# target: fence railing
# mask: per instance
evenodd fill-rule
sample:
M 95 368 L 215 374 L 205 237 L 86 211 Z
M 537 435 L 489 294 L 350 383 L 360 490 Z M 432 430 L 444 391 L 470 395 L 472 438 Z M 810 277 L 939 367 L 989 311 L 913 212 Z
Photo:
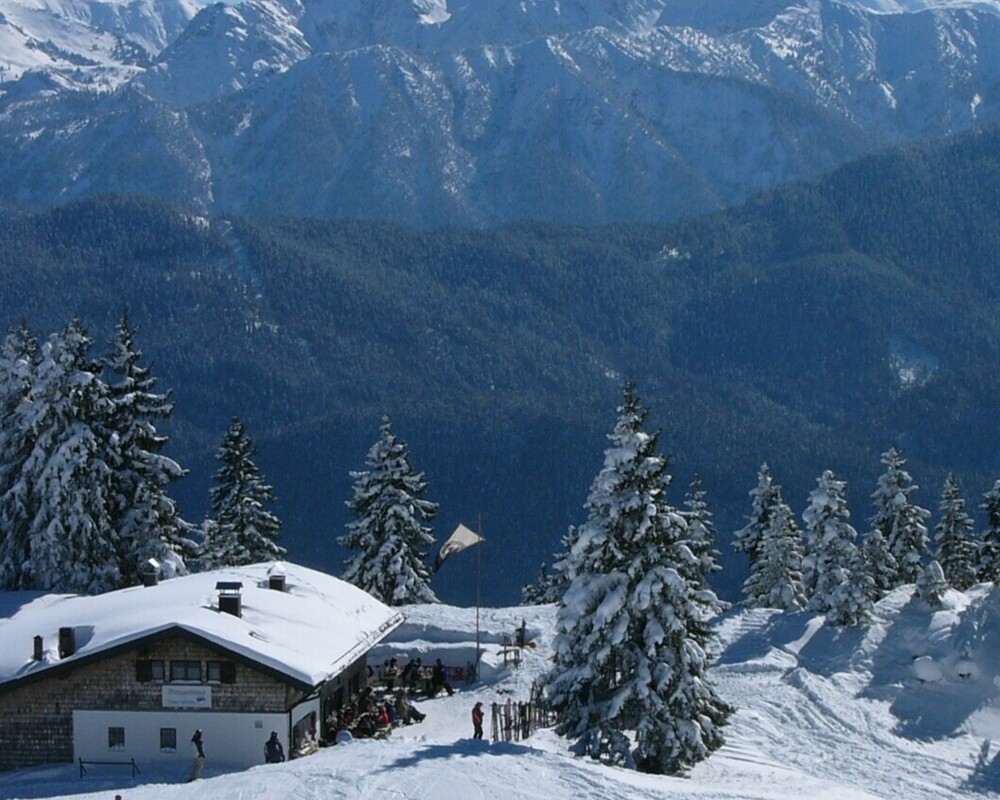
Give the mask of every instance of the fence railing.
M 78 759 L 79 763 L 79 772 L 81 780 L 87 773 L 86 765 L 97 766 L 95 765 L 110 766 L 125 766 L 130 767 L 133 779 L 140 771 L 133 758 L 127 761 L 108 761 L 88 760 Z
M 491 707 L 491 739 L 494 743 L 502 741 L 520 741 L 527 738 L 538 728 L 549 727 L 554 724 L 554 718 L 549 712 L 536 702 L 516 702 L 509 700 L 505 703 L 493 703 Z

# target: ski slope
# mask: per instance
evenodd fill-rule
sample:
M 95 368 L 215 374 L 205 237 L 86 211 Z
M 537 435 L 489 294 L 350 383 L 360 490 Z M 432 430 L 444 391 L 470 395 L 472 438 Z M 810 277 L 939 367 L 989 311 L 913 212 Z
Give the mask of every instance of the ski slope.
M 137 779 L 100 773 L 81 780 L 72 764 L 0 775 L 0 798 L 63 798 L 110 800 L 118 792 L 124 800 L 312 800 L 365 800 L 590 799 L 714 798 L 844 800 L 871 798 L 941 799 L 967 797 L 976 789 L 1000 789 L 990 741 L 1000 736 L 996 680 L 1000 654 L 1000 590 L 984 584 L 965 593 L 949 592 L 944 608 L 934 611 L 903 587 L 882 601 L 870 627 L 841 630 L 826 625 L 821 615 L 738 609 L 719 618 L 717 663 L 711 672 L 722 695 L 738 708 L 727 731 L 727 745 L 685 777 L 650 776 L 571 757 L 564 741 L 545 729 L 520 742 L 473 741 L 470 714 L 473 703 L 528 699 L 534 679 L 547 665 L 555 616 L 554 607 L 482 609 L 479 635 L 485 651 L 482 684 L 457 686 L 454 696 L 416 702 L 428 717 L 423 723 L 396 729 L 388 741 L 362 740 L 323 749 L 309 757 L 224 775 L 212 768 L 212 751 L 225 743 L 207 741 L 205 778 L 187 785 L 180 775 L 142 773 Z M 407 607 L 407 622 L 373 654 L 373 661 L 414 657 L 462 665 L 475 650 L 476 610 L 442 606 Z M 503 666 L 501 642 L 523 622 L 534 648 L 524 648 L 521 668 Z

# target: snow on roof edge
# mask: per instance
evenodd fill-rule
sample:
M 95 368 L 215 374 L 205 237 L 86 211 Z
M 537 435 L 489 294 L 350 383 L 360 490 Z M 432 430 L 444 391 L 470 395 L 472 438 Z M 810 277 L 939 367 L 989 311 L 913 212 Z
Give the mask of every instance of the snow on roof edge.
M 285 592 L 264 588 L 271 562 L 169 579 L 154 587 L 134 587 L 94 596 L 48 595 L 25 604 L 0 622 L 5 642 L 15 645 L 0 651 L 0 692 L 83 664 L 175 628 L 232 654 L 246 659 L 303 687 L 315 687 L 332 678 L 404 622 L 403 614 L 336 577 L 291 563 L 283 564 L 290 578 Z M 243 579 L 244 613 L 239 617 L 217 610 L 215 584 L 223 580 Z M 57 631 L 62 626 L 77 628 L 84 636 L 73 656 L 58 658 Z M 29 657 L 32 636 L 43 635 L 44 660 L 36 661 Z M 23 640 L 23 650 L 14 643 Z

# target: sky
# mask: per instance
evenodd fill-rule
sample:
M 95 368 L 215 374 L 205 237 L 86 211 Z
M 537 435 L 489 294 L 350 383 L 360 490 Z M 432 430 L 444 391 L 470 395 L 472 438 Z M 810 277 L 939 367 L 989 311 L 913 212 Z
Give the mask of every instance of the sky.
M 344 800 L 476 800 L 483 798 L 567 800 L 672 798 L 853 800 L 857 798 L 945 799 L 974 796 L 973 786 L 1000 789 L 995 764 L 1000 718 L 996 681 L 1000 655 L 1000 590 L 983 584 L 964 594 L 950 591 L 941 610 L 932 610 L 905 586 L 881 601 L 871 626 L 842 630 L 826 625 L 822 615 L 738 609 L 717 619 L 717 660 L 710 673 L 722 696 L 738 708 L 726 732 L 727 744 L 685 777 L 650 776 L 570 756 L 566 742 L 545 729 L 520 742 L 473 741 L 470 714 L 473 703 L 528 699 L 534 679 L 547 667 L 555 618 L 554 606 L 481 610 L 479 635 L 484 648 L 482 684 L 456 686 L 455 696 L 416 701 L 428 718 L 421 724 L 396 729 L 387 741 L 362 740 L 322 749 L 312 756 L 223 775 L 212 764 L 211 752 L 220 742 L 205 742 L 209 755 L 202 781 L 183 783 L 184 774 L 92 774 L 82 780 L 72 765 L 23 770 L 0 777 L 0 798 L 55 798 L 145 800 L 262 800 L 266 798 Z M 371 655 L 373 662 L 419 656 L 459 666 L 475 648 L 476 609 L 432 605 L 404 607 L 408 621 Z M 501 640 L 514 634 L 523 619 L 533 647 L 525 648 L 520 668 L 503 665 Z M 990 757 L 976 766 L 985 742 Z M 939 681 L 921 682 L 927 674 L 940 675 Z

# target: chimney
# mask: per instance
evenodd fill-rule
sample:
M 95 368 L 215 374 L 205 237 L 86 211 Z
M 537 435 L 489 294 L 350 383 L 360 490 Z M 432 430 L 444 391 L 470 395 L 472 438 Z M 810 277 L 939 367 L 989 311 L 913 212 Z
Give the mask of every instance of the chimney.
M 33 640 L 33 660 L 38 661 L 42 661 L 44 656 L 43 651 L 43 637 L 39 635 L 36 635 Z
M 73 655 L 76 651 L 75 629 L 72 627 L 61 627 L 59 630 L 58 645 L 59 658 L 66 658 Z
M 218 603 L 219 611 L 223 613 L 227 613 L 237 617 L 242 617 L 241 598 L 242 582 L 229 582 L 221 581 L 216 583 L 216 588 L 218 592 Z
M 154 586 L 158 584 L 161 566 L 159 562 L 154 558 L 149 558 L 141 565 L 139 571 L 143 586 L 147 587 Z
M 284 565 L 280 562 L 276 562 L 268 571 L 268 588 L 272 590 L 281 591 L 285 591 L 286 587 L 286 571 Z

